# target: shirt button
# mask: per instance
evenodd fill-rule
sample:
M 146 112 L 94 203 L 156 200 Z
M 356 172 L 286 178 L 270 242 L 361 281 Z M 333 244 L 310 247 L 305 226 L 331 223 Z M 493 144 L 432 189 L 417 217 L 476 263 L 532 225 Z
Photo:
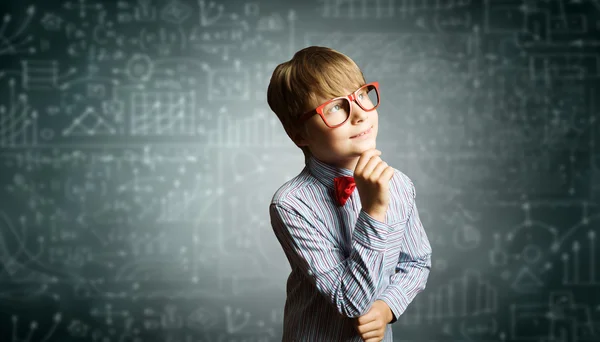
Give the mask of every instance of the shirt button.
M 313 275 L 313 271 L 312 270 L 308 270 L 307 274 L 308 272 L 308 275 L 312 276 Z

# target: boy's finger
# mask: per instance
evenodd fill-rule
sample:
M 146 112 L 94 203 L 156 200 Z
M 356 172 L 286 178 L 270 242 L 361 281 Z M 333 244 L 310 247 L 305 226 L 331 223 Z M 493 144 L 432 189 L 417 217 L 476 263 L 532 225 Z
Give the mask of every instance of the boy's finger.
M 370 322 L 374 321 L 375 319 L 374 311 L 372 310 L 371 310 L 364 315 L 359 317 L 358 320 L 358 325 L 363 325 Z
M 373 321 L 366 324 L 362 325 L 361 324 L 358 328 L 359 333 L 362 335 L 375 331 L 375 332 L 379 329 L 379 325 L 377 321 Z M 372 337 L 370 336 L 365 336 L 368 337 Z
M 375 156 L 376 155 L 381 155 L 381 151 L 380 151 L 376 149 L 371 149 L 364 151 L 361 155 L 353 172 L 357 174 L 362 174 L 363 170 L 363 169 L 369 161 L 371 157 Z

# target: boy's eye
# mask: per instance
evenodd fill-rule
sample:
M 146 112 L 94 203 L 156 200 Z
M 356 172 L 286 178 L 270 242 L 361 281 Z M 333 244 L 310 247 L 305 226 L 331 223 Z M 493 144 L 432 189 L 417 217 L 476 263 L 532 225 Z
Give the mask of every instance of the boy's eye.
M 327 109 L 327 113 L 330 114 L 331 114 L 335 113 L 341 109 L 341 106 L 338 104 L 336 104 L 332 106 Z

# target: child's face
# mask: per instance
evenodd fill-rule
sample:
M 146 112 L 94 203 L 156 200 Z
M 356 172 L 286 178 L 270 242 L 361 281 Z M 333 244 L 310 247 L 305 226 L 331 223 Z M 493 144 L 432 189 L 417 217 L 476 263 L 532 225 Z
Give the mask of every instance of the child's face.
M 370 111 L 363 110 L 356 102 L 351 102 L 352 108 L 350 115 L 344 124 L 335 128 L 331 128 L 326 125 L 321 117 L 317 114 L 314 115 L 305 122 L 306 126 L 306 132 L 301 133 L 302 137 L 296 142 L 300 146 L 309 146 L 311 153 L 318 159 L 327 163 L 353 170 L 360 155 L 366 150 L 376 148 L 376 139 L 378 131 L 378 116 L 377 109 Z M 371 128 L 369 133 L 361 137 L 350 138 L 369 129 Z M 330 99 L 323 98 L 319 98 L 319 103 L 323 103 Z M 346 91 L 348 95 L 356 89 L 351 89 Z

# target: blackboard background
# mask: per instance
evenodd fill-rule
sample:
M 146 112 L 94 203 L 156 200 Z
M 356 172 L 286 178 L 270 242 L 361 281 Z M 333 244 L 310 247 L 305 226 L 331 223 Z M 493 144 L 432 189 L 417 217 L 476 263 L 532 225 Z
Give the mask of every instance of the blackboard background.
M 597 157 L 600 75 L 600 1 L 349 0 L 274 1 L 131 0 L 3 1 L 0 8 L 0 341 L 279 341 L 289 266 L 269 225 L 268 204 L 275 190 L 304 167 L 303 153 L 292 144 L 266 102 L 266 89 L 273 68 L 307 45 L 329 46 L 355 59 L 369 81 L 380 81 L 382 96 L 378 145 L 388 163 L 414 179 L 421 217 L 433 247 L 433 268 L 426 288 L 393 326 L 395 341 L 600 341 L 600 245 L 598 238 L 600 176 Z

